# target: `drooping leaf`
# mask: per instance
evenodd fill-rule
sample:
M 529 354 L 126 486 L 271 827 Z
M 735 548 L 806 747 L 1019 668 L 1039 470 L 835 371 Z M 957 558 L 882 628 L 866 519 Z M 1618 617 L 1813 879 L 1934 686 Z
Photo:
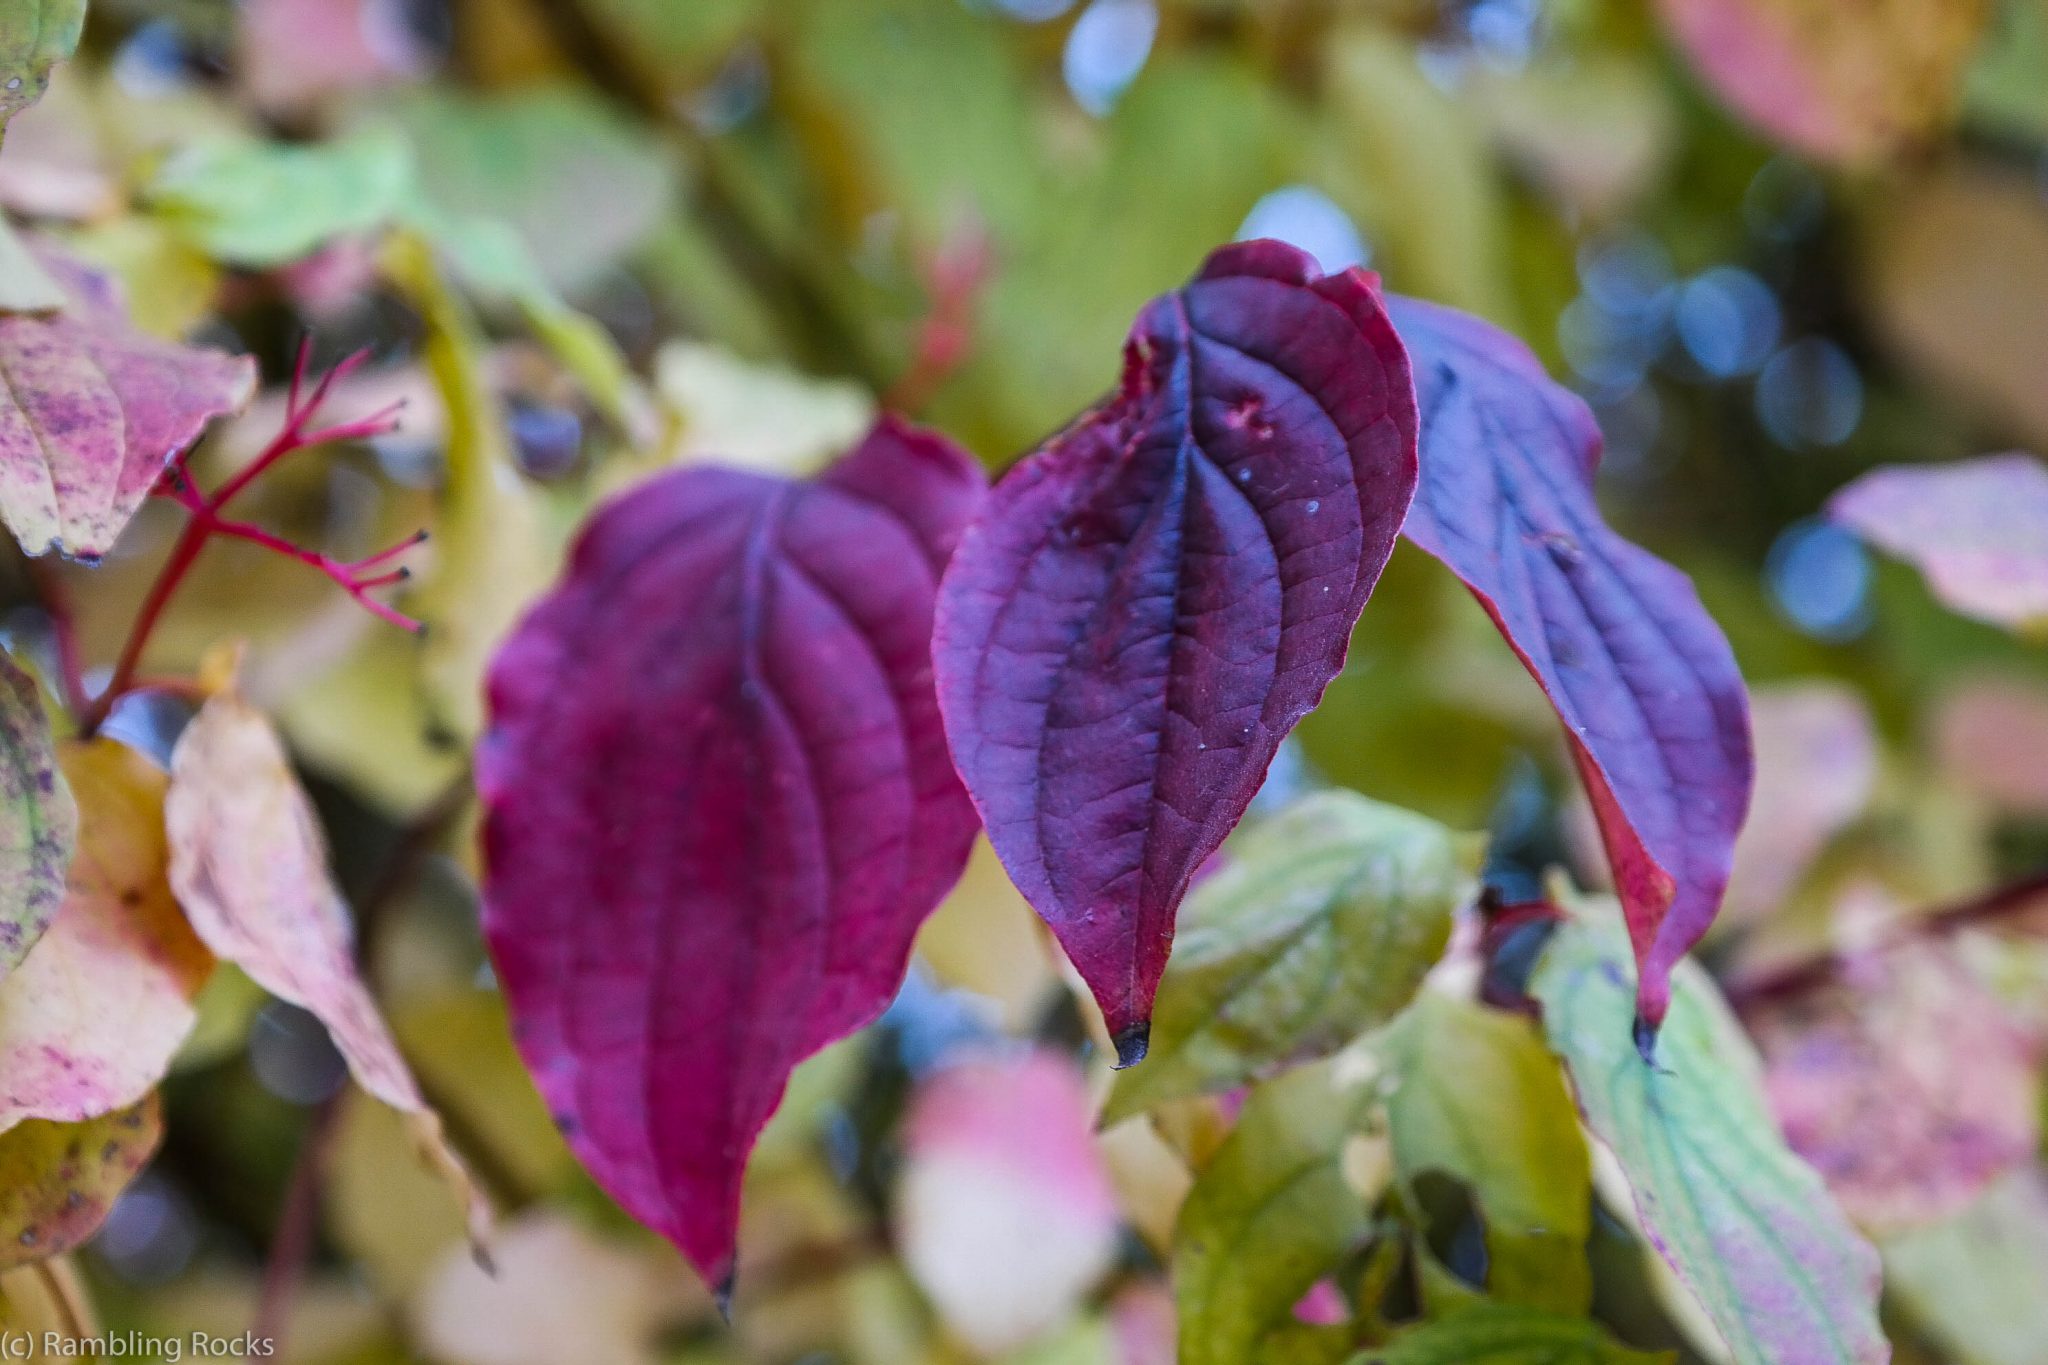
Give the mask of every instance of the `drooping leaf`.
M 1478 1305 L 1399 1334 L 1389 1346 L 1356 1356 L 1350 1365 L 1658 1365 L 1672 1360 L 1670 1353 L 1639 1352 L 1616 1344 L 1599 1324 L 1581 1317 L 1505 1305 Z
M 1743 1017 L 1764 1059 L 1766 1092 L 1791 1147 L 1820 1173 L 1846 1212 L 1873 1234 L 1929 1223 L 1960 1211 L 1996 1179 L 2032 1160 L 2040 1144 L 2042 1101 L 2039 1073 L 2043 1050 L 1950 946 L 1939 941 L 1909 941 L 1846 966 L 1839 979 L 1785 1000 L 1764 1002 Z
M 1040 1049 L 1012 1058 L 968 1059 L 926 1079 L 913 1097 L 903 1127 L 904 1152 L 894 1208 L 894 1241 L 910 1274 L 954 1333 L 986 1357 L 1019 1347 L 1071 1318 L 1114 1260 L 1121 1221 L 1114 1189 L 1092 1133 L 1086 1078 L 1071 1058 Z
M 1385 1047 L 1394 1076 L 1386 1103 L 1395 1167 L 1409 1181 L 1432 1170 L 1466 1184 L 1485 1227 L 1486 1289 L 1496 1300 L 1559 1313 L 1585 1313 L 1593 1288 L 1584 1246 L 1591 1229 L 1592 1185 L 1587 1148 L 1559 1067 L 1527 1019 L 1432 991 L 1424 993 L 1389 1033 Z
M 2048 632 L 2048 466 L 2028 454 L 2010 453 L 1933 466 L 1895 466 L 1872 471 L 1836 493 L 1828 502 L 1827 515 L 1884 551 L 1912 563 L 1924 573 L 1934 597 L 1961 614 L 2024 632 Z
M 1297 1069 L 1254 1088 L 1232 1133 L 1201 1173 L 1182 1210 L 1175 1236 L 1173 1272 L 1179 1322 L 1180 1365 L 1238 1365 L 1261 1358 L 1260 1345 L 1273 1332 L 1294 1323 L 1293 1308 L 1350 1251 L 1363 1245 L 1372 1229 L 1371 1206 L 1391 1169 L 1386 1138 L 1369 1134 L 1366 1119 L 1379 1099 L 1372 1066 L 1348 1054 Z
M 1006 475 L 963 540 L 943 585 L 932 654 L 953 757 L 1003 862 L 1088 981 L 1126 1064 L 1141 1057 L 1179 903 L 1196 871 L 1240 818 L 1284 737 L 1340 669 L 1351 631 L 1387 558 L 1414 485 L 1414 414 L 1405 358 L 1369 278 L 1355 272 L 1320 279 L 1305 253 L 1264 240 L 1219 250 L 1186 288 L 1153 301 L 1132 330 L 1120 390 Z
M 1844 1218 L 1817 1175 L 1785 1146 L 1767 1109 L 1757 1056 L 1708 976 L 1693 963 L 1681 964 L 1654 1064 L 1640 1057 L 1627 1036 L 1634 1007 L 1627 969 L 1628 945 L 1607 906 L 1589 905 L 1556 930 L 1531 978 L 1550 1047 L 1563 1059 L 1588 1127 L 1619 1161 L 1649 1240 L 1697 1299 L 1739 1365 L 1877 1365 L 1890 1357 L 1875 1311 L 1879 1278 L 1876 1254 Z
M 212 970 L 213 958 L 187 927 L 167 884 L 163 774 L 140 755 L 110 739 L 61 745 L 58 758 L 78 808 L 77 852 L 70 864 L 64 900 L 34 949 L 0 985 L 0 1133 L 26 1119 L 81 1122 L 137 1104 L 161 1079 L 197 1017 L 193 1001 Z
M 1719 906 L 1751 789 L 1752 761 L 1746 694 L 1730 648 L 1682 573 L 1608 529 L 1593 500 L 1592 477 L 1600 452 L 1600 432 L 1584 401 L 1548 377 L 1535 357 L 1509 335 L 1474 318 L 1416 300 L 1394 299 L 1390 310 L 1411 355 L 1423 425 L 1422 479 L 1403 533 L 1459 576 L 1480 601 L 1552 702 L 1588 791 L 1625 909 L 1637 961 L 1639 1017 L 1654 1027 L 1665 1015 L 1671 968 L 1704 933 Z
M 0 1271 L 68 1252 L 88 1239 L 103 1223 L 115 1199 L 154 1154 L 163 1133 L 161 1110 L 153 1094 L 133 1106 L 74 1124 L 30 1119 L 0 1134 Z
M 582 1161 L 624 1208 L 677 1243 L 715 1287 L 731 1278 L 740 1181 L 747 1154 L 798 1061 L 875 1018 L 898 988 L 917 926 L 961 873 L 974 830 L 973 814 L 948 761 L 931 686 L 928 640 L 938 576 L 983 488 L 978 467 L 944 440 L 887 420 L 818 481 L 799 484 L 719 468 L 672 471 L 611 502 L 584 529 L 562 583 L 522 622 L 491 665 L 491 729 L 480 750 L 479 785 L 485 801 L 486 931 L 530 1071 Z
M 250 267 L 274 267 L 304 258 L 336 237 L 380 229 L 398 211 L 414 180 L 409 144 L 393 130 L 377 128 L 310 144 L 289 144 L 244 137 L 222 137 L 185 143 L 161 164 L 146 189 L 154 209 L 188 240 L 223 262 Z
M 1907 150 L 1928 140 L 1954 117 L 1964 70 L 1993 8 L 1987 0 L 1879 0 L 1847 6 L 1827 0 L 1659 0 L 1658 9 L 1702 77 L 1743 117 L 1799 151 L 1819 159 L 1859 163 Z
M 482 1244 L 489 1221 L 489 1207 L 443 1138 L 440 1120 L 427 1105 L 356 966 L 353 922 L 328 869 L 324 839 L 310 801 L 299 786 L 277 736 L 262 713 L 228 689 L 209 698 L 181 735 L 173 754 L 163 819 L 169 836 L 169 881 L 194 931 L 218 957 L 233 962 L 273 995 L 308 1010 L 324 1024 L 359 1086 L 406 1116 L 422 1160 L 443 1175 L 468 1213 L 473 1239 Z
M 62 286 L 69 302 L 58 314 L 0 315 L 0 518 L 31 556 L 56 549 L 87 560 L 106 554 L 176 451 L 192 441 L 211 418 L 240 409 L 254 389 L 255 369 L 250 359 L 164 341 L 134 331 L 108 278 L 52 252 L 43 252 L 40 261 Z
M 5 655 L 0 653 L 0 981 L 5 981 L 43 934 L 63 899 L 78 833 L 78 810 L 58 765 L 49 720 L 34 681 Z
M 1233 844 L 1230 862 L 1192 893 L 1158 998 L 1149 1064 L 1120 1073 L 1103 1114 L 1106 1125 L 1174 1097 L 1225 1090 L 1267 1070 L 1328 1055 L 1401 1011 L 1443 951 L 1464 883 L 1455 835 L 1431 820 L 1343 791 L 1330 791 L 1300 801 Z
M 0 14 L 0 135 L 10 117 L 37 101 L 47 87 L 52 66 L 74 54 L 82 32 L 87 0 L 12 0 Z
M 2048 1297 L 2039 1292 L 2048 1279 L 2048 1174 L 2038 1164 L 2000 1180 L 1962 1213 L 1940 1223 L 1887 1239 L 1883 1244 L 1886 1288 L 1919 1330 L 1960 1365 L 2035 1365 L 2048 1334 Z

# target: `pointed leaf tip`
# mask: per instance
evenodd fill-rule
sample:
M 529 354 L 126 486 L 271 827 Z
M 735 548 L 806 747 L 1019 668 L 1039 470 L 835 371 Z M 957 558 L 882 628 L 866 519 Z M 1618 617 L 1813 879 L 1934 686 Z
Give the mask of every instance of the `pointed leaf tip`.
M 1654 1030 L 1670 1007 L 1670 971 L 1713 922 L 1730 875 L 1735 838 L 1748 810 L 1753 774 L 1748 698 L 1732 649 L 1683 573 L 1616 534 L 1603 521 L 1592 491 L 1602 438 L 1591 410 L 1509 334 L 1456 310 L 1396 297 L 1388 305 L 1411 357 L 1423 417 L 1421 482 L 1403 534 L 1464 581 L 1543 689 L 1563 727 L 1592 806 L 1627 918 L 1638 969 L 1637 1012 Z
M 1416 415 L 1406 356 L 1378 299 L 1359 272 L 1323 277 L 1304 253 L 1275 241 L 1250 241 L 1216 251 L 1188 286 L 1150 302 L 1129 333 L 1121 387 L 1002 478 L 963 537 L 941 590 L 932 657 L 952 755 L 1004 865 L 1085 978 L 1115 1039 L 1148 1023 L 1181 902 L 1196 871 L 1241 818 L 1283 739 L 1342 666 L 1351 632 L 1385 564 L 1414 488 Z
M 673 470 L 602 507 L 580 535 L 563 578 L 510 635 L 489 670 L 490 730 L 478 754 L 485 869 L 484 928 L 526 1064 L 573 1151 L 625 1210 L 675 1242 L 713 1287 L 731 1271 L 745 1161 L 798 1062 L 876 1018 L 899 989 L 917 928 L 963 871 L 976 822 L 947 755 L 930 674 L 933 597 L 950 548 L 986 487 L 978 465 L 939 436 L 887 422 L 818 479 L 803 483 L 710 466 Z
M 1117 1058 L 1116 1069 L 1122 1070 L 1136 1065 L 1144 1060 L 1149 1050 L 1150 1026 L 1148 1022 L 1134 1024 L 1118 1033 L 1113 1040 Z

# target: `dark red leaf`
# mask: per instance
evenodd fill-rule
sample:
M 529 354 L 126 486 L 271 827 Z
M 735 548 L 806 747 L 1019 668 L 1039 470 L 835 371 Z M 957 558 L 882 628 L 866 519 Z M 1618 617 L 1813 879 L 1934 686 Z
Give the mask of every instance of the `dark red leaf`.
M 1152 1003 L 1188 881 L 1241 817 L 1283 738 L 1342 666 L 1350 633 L 1390 552 L 1416 481 L 1415 412 L 1405 357 L 1369 277 L 1356 271 L 1321 279 L 1307 255 L 1264 240 L 1217 251 L 1190 285 L 1147 305 L 1127 342 L 1122 388 L 1004 477 L 965 536 L 942 587 L 933 655 L 954 758 L 1011 878 L 1051 926 L 1098 999 L 1125 1065 L 1142 1056 Z
M 582 533 L 563 581 L 514 631 L 490 671 L 491 730 L 479 751 L 487 880 L 484 924 L 529 1069 L 582 1161 L 626 1210 L 674 1240 L 715 1287 L 730 1280 L 744 1161 L 798 1061 L 876 1018 L 900 985 L 916 929 L 962 871 L 976 821 L 947 756 L 932 689 L 929 647 L 934 592 L 953 542 L 984 491 L 979 467 L 944 440 L 885 419 L 854 452 L 814 482 L 798 483 L 725 469 L 695 468 L 660 476 L 608 505 Z
M 1591 488 L 1602 440 L 1592 413 L 1577 396 L 1548 377 L 1535 357 L 1506 333 L 1451 309 L 1395 298 L 1390 311 L 1412 358 L 1422 420 L 1423 475 L 1404 533 L 1466 582 L 1545 691 L 1562 722 L 1590 796 L 1625 910 L 1639 971 L 1638 1009 L 1651 1031 L 1668 1008 L 1670 969 L 1709 927 L 1729 878 L 1733 844 L 1749 803 L 1753 768 L 1746 692 L 1730 648 L 1683 573 L 1614 533 L 1601 518 Z

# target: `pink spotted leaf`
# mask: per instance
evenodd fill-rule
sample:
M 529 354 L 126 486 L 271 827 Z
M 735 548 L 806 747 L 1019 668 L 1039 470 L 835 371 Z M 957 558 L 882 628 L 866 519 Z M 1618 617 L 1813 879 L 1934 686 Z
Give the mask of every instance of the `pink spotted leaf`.
M 112 280 L 54 251 L 43 251 L 38 262 L 66 293 L 67 307 L 57 312 L 0 314 L 0 515 L 26 552 L 34 556 L 55 549 L 87 561 L 105 555 L 177 452 L 194 440 L 211 419 L 241 409 L 253 391 L 256 371 L 250 358 L 171 342 L 139 332 L 130 324 Z
M 963 871 L 976 822 L 947 755 L 931 683 L 930 630 L 939 575 L 985 484 L 977 465 L 945 441 L 885 418 L 851 454 L 810 483 L 700 466 L 645 482 L 600 510 L 582 533 L 561 583 L 520 624 L 493 661 L 488 688 L 492 723 L 480 751 L 478 782 L 485 802 L 486 932 L 525 1061 L 578 1157 L 627 1211 L 672 1239 L 722 1295 L 732 1283 L 741 1180 L 747 1157 L 798 1062 L 877 1017 L 900 986 L 916 929 Z
M 1712 923 L 1730 874 L 1734 842 L 1749 802 L 1753 764 L 1746 692 L 1730 647 L 1682 573 L 1613 532 L 1600 516 L 1591 488 L 1602 440 L 1590 410 L 1512 337 L 1474 318 L 1439 306 L 1396 298 L 1391 310 L 1413 363 L 1422 423 L 1422 478 L 1404 534 L 1464 580 L 1544 690 L 1566 731 L 1575 763 L 1587 787 L 1625 911 L 1638 966 L 1639 1046 L 1647 1047 L 1668 1006 L 1670 969 Z
M 1218 250 L 1190 284 L 1147 305 L 1128 338 L 1121 388 L 1006 475 L 963 538 L 942 590 L 933 647 L 941 707 L 957 765 L 1010 877 L 1051 927 L 1099 1002 L 1123 1065 L 1141 1058 L 1178 907 L 1198 869 L 1241 818 L 1283 739 L 1342 666 L 1351 631 L 1389 555 L 1416 481 L 1415 410 L 1405 357 L 1370 277 L 1356 271 L 1322 278 L 1303 252 L 1258 240 Z
M 1828 504 L 1827 515 L 1878 548 L 1921 569 L 1933 594 L 1949 608 L 1973 618 L 2028 633 L 2048 632 L 2048 465 L 2028 454 L 2014 452 L 1937 465 L 1887 467 L 1870 472 L 1835 494 Z

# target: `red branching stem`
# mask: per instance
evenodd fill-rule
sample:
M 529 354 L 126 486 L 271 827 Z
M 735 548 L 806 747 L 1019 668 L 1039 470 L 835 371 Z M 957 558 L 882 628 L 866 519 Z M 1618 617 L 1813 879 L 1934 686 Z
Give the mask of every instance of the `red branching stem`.
M 106 688 L 88 705 L 78 705 L 80 728 L 86 735 L 97 731 L 119 698 L 135 688 L 137 668 L 161 617 L 208 541 L 216 536 L 249 542 L 318 570 L 376 617 L 415 634 L 421 625 L 368 593 L 406 580 L 410 572 L 402 568 L 370 574 L 427 538 L 425 531 L 358 561 L 342 561 L 301 547 L 252 523 L 228 519 L 221 514 L 229 502 L 259 476 L 293 453 L 313 447 L 385 434 L 394 428 L 400 403 L 362 418 L 308 431 L 308 425 L 337 382 L 358 367 L 368 354 L 358 351 L 334 366 L 306 391 L 307 346 L 301 346 L 290 382 L 285 419 L 277 435 L 245 466 L 209 496 L 194 486 L 183 451 L 172 461 L 156 491 L 192 514 L 145 598 Z
M 926 287 L 932 306 L 920 326 L 909 367 L 884 396 L 883 405 L 894 412 L 915 413 L 922 409 L 939 386 L 957 370 L 971 352 L 974 336 L 974 311 L 977 298 L 989 277 L 991 260 L 986 234 L 977 226 L 969 226 L 954 234 L 953 239 L 933 255 L 926 268 Z

